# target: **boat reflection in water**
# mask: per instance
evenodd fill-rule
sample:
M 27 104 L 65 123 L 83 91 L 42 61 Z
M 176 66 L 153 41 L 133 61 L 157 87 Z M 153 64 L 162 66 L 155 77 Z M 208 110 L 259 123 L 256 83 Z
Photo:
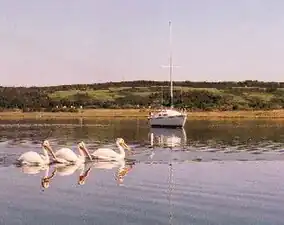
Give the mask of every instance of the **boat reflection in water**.
M 161 150 L 155 151 L 154 149 L 155 147 L 164 148 L 170 148 L 171 150 L 167 152 L 169 153 L 167 158 L 168 158 L 169 171 L 168 178 L 168 190 L 169 212 L 169 224 L 174 224 L 172 223 L 173 213 L 173 209 L 171 201 L 172 191 L 174 186 L 173 185 L 173 174 L 172 153 L 171 155 L 172 150 L 176 150 L 174 148 L 180 149 L 186 146 L 187 144 L 187 137 L 186 132 L 184 128 L 179 129 L 165 128 L 150 128 L 150 132 L 149 132 L 151 147 L 153 147 L 153 149 L 150 156 L 149 155 L 150 161 L 151 159 L 150 164 L 151 164 L 156 161 L 157 162 L 162 161 L 159 159 L 165 159 L 165 155 L 160 155 Z M 156 155 L 155 152 L 159 152 Z
M 115 172 L 115 180 L 118 185 L 122 185 L 125 177 L 129 172 L 133 168 L 134 162 L 126 162 L 125 160 L 121 160 L 116 162 L 104 161 L 89 162 L 84 164 L 70 165 L 59 164 L 55 164 L 48 166 L 49 165 L 38 167 L 40 166 L 24 166 L 20 167 L 21 172 L 28 174 L 32 174 L 34 175 L 44 171 L 44 175 L 41 178 L 41 186 L 43 190 L 49 188 L 52 180 L 57 176 L 69 176 L 73 174 L 77 171 L 81 172 L 80 173 L 77 180 L 77 185 L 84 185 L 92 169 L 97 170 L 104 169 L 109 170 L 117 168 Z
M 186 132 L 184 128 L 177 129 L 169 128 L 150 128 L 149 137 L 150 135 L 150 142 L 152 147 L 158 146 L 159 147 L 168 147 L 172 148 L 177 147 L 181 147 L 186 146 L 187 140 Z

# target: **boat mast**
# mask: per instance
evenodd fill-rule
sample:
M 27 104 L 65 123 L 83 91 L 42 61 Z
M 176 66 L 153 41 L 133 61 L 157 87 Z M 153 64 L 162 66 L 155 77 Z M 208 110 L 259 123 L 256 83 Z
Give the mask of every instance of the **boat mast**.
M 172 34 L 171 21 L 169 21 L 169 38 L 170 50 L 169 63 L 170 83 L 170 90 L 171 104 L 171 108 L 173 108 L 173 87 L 172 74 L 173 70 L 172 59 Z

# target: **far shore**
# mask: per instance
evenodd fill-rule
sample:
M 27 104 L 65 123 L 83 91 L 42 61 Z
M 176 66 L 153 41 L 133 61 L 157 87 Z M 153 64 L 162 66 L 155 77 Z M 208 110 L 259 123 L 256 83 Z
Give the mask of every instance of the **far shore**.
M 81 118 L 88 119 L 104 119 L 111 118 L 132 119 L 136 118 L 141 119 L 145 118 L 146 119 L 150 111 L 149 109 L 144 110 L 136 109 L 87 109 L 80 112 L 73 113 L 69 112 L 30 112 L 12 111 L 8 111 L 0 112 L 0 120 L 9 120 L 32 119 L 77 119 Z M 265 110 L 243 111 L 209 111 L 195 112 L 188 111 L 188 120 L 209 119 L 213 120 L 232 119 L 277 119 L 284 120 L 284 109 L 279 110 Z

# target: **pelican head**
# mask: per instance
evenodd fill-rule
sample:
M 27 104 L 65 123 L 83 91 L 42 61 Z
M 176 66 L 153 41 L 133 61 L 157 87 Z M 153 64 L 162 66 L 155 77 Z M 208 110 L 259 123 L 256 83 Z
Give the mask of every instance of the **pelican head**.
M 130 147 L 126 144 L 123 138 L 117 138 L 116 141 L 117 144 L 123 147 L 123 148 L 128 150 L 131 151 Z
M 83 152 L 85 155 L 86 156 L 91 160 L 92 160 L 92 158 L 89 152 L 86 147 L 84 142 L 82 140 L 78 145 L 79 150 L 83 151 Z
M 78 143 L 78 147 L 82 150 L 84 150 L 86 147 L 84 142 L 82 141 Z
M 50 147 L 50 144 L 48 140 L 44 140 L 42 144 L 42 146 L 47 148 Z
M 57 159 L 52 149 L 48 140 L 44 140 L 42 145 L 44 149 L 45 149 L 52 155 L 55 160 Z

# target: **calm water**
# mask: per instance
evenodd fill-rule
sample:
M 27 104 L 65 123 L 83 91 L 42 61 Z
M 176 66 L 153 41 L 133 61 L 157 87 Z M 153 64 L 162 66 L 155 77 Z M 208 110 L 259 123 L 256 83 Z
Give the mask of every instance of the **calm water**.
M 145 120 L 120 120 L 92 121 L 71 120 L 67 121 L 0 121 L 0 224 L 118 224 L 233 224 L 284 224 L 284 123 L 277 121 L 188 121 L 185 129 L 150 129 Z M 76 144 L 83 140 L 91 151 L 101 146 L 115 147 L 115 140 L 118 136 L 123 138 L 134 151 L 126 157 L 132 159 L 131 163 L 121 164 L 97 162 L 79 167 L 71 166 L 65 167 L 53 166 L 40 168 L 32 167 L 17 168 L 13 164 L 19 155 L 27 151 L 41 151 L 40 145 L 44 139 L 48 139 L 55 150 L 66 145 L 76 151 Z

